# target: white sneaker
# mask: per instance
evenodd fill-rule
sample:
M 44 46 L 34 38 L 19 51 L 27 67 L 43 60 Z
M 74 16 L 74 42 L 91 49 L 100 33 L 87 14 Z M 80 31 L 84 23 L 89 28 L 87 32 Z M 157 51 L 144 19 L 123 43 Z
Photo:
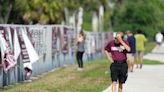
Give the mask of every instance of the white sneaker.
M 77 71 L 82 71 L 84 69 L 82 68 L 78 68 Z

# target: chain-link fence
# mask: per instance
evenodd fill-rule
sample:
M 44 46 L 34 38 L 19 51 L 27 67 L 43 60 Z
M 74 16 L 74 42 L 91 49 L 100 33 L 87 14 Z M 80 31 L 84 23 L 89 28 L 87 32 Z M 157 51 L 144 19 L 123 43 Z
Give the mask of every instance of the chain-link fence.
M 29 67 L 32 71 L 32 76 L 36 76 L 51 70 L 57 68 L 64 66 L 68 64 L 72 64 L 76 63 L 75 57 L 76 51 L 76 46 L 75 42 L 76 38 L 76 30 L 73 28 L 69 26 L 59 25 L 2 25 L 1 23 L 0 28 L 0 32 L 2 36 L 0 38 L 4 38 L 11 50 L 11 54 L 13 55 L 15 60 L 12 62 L 16 62 L 16 66 L 15 66 L 11 68 L 5 73 L 3 69 L 3 64 L 4 52 L 1 50 L 1 57 L 0 78 L 0 87 L 6 86 L 10 84 L 22 81 L 24 81 L 25 77 L 24 76 L 24 69 L 25 67 Z M 92 60 L 99 59 L 103 58 L 103 51 L 104 47 L 107 43 L 109 41 L 112 39 L 112 33 L 110 32 L 85 32 L 86 34 L 86 50 L 84 56 L 84 62 Z M 3 47 L 1 43 L 1 49 L 4 48 Z

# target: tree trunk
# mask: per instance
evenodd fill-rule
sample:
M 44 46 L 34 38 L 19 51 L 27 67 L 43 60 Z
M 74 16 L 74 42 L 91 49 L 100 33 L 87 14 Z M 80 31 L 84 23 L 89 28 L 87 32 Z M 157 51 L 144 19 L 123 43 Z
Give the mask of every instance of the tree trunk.
M 8 22 L 9 16 L 12 9 L 12 4 L 10 4 L 8 9 L 7 10 L 5 15 L 4 13 L 4 17 L 2 13 L 0 13 L 0 24 L 7 24 Z

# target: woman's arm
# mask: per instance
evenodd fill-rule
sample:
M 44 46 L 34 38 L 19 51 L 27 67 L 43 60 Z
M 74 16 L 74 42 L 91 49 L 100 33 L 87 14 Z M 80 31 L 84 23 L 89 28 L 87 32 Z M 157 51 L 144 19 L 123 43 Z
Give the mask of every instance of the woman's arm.
M 108 60 L 112 62 L 113 64 L 113 61 L 110 53 L 106 50 L 105 49 L 105 54 Z

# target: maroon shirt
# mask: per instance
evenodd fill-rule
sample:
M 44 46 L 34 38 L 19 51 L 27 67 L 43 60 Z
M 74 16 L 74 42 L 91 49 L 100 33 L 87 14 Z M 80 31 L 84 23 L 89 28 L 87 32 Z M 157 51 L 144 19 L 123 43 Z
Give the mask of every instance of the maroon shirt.
M 115 40 L 113 40 L 109 42 L 105 48 L 105 50 L 106 50 L 110 53 L 111 53 L 113 61 L 122 61 L 127 59 L 126 52 L 127 54 L 127 51 L 124 46 L 120 43 L 115 43 Z M 128 42 L 124 40 L 124 41 L 128 46 Z

